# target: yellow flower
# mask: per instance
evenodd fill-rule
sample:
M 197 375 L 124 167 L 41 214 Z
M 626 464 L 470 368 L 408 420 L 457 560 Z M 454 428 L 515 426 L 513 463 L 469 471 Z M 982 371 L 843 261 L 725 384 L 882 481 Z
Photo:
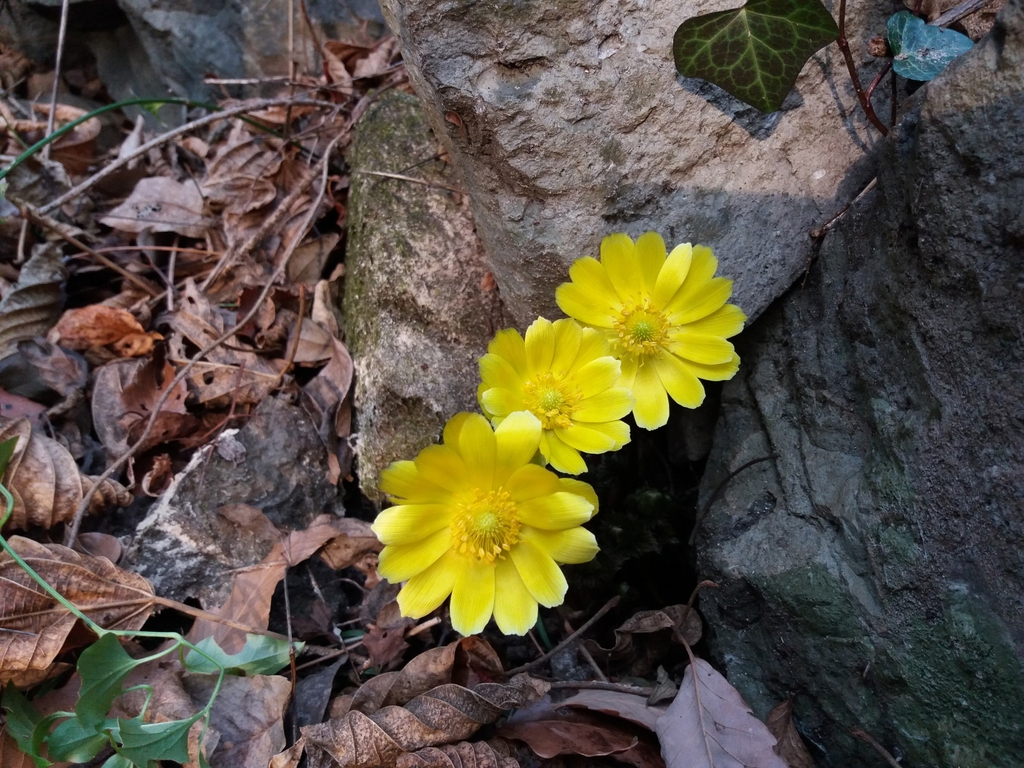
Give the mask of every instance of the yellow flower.
M 615 383 L 620 377 L 620 364 L 611 354 L 602 332 L 582 328 L 572 319 L 562 319 L 554 323 L 540 317 L 527 330 L 525 340 L 514 328 L 499 331 L 488 347 L 489 352 L 480 359 L 481 384 L 478 393 L 482 409 L 496 427 L 511 413 L 527 410 L 540 420 L 543 429 L 540 445 L 541 454 L 556 470 L 570 474 L 585 472 L 587 467 L 579 452 L 596 454 L 617 450 L 629 441 L 629 426 L 620 420 L 632 410 L 633 399 L 628 389 L 617 388 Z
M 580 527 L 597 512 L 597 498 L 589 484 L 559 476 L 531 462 L 542 438 L 540 421 L 528 412 L 510 414 L 495 431 L 482 415 L 461 413 L 448 420 L 441 445 L 429 446 L 412 461 L 393 462 L 381 475 L 380 487 L 396 505 L 380 513 L 371 528 L 385 546 L 379 557 L 379 573 L 393 583 L 407 581 L 397 599 L 403 615 L 419 618 L 436 609 L 451 594 L 451 623 L 463 636 L 480 632 L 493 614 L 500 630 L 507 634 L 523 634 L 537 622 L 538 603 L 550 608 L 563 602 L 567 584 L 558 564 L 588 562 L 599 551 L 592 533 Z
M 703 402 L 706 393 L 700 379 L 715 381 L 730 379 L 738 370 L 739 358 L 728 339 L 741 331 L 747 316 L 737 306 L 726 303 L 732 292 L 732 280 L 714 276 L 718 263 L 711 249 L 705 246 L 677 245 L 667 257 L 665 242 L 657 233 L 647 232 L 634 243 L 628 235 L 617 233 L 605 237 L 601 244 L 601 261 L 588 257 L 577 260 L 570 269 L 571 282 L 560 285 L 555 294 L 558 305 L 568 315 L 589 326 L 605 330 L 615 354 L 622 362 L 622 373 L 617 386 L 630 388 L 636 400 L 633 411 L 637 425 L 651 430 L 667 423 L 669 410 L 667 396 L 686 407 L 695 408 Z

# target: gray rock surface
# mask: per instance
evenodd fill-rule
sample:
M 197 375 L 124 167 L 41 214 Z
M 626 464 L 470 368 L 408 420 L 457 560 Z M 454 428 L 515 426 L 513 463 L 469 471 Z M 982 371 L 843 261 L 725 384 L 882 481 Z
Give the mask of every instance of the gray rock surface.
M 303 409 L 270 396 L 261 403 L 242 429 L 223 432 L 211 455 L 210 449 L 198 450 L 188 468 L 180 473 L 140 525 L 127 554 L 127 567 L 150 579 L 159 595 L 175 599 L 197 598 L 207 608 L 219 606 L 227 598 L 235 570 L 258 563 L 271 549 L 276 539 L 241 529 L 217 513 L 219 508 L 242 503 L 261 510 L 282 532 L 304 528 L 319 514 L 334 511 L 337 491 L 329 481 L 326 452 L 314 422 Z
M 347 344 L 355 361 L 359 475 L 362 491 L 377 501 L 382 498 L 376 488 L 380 470 L 394 460 L 414 458 L 419 450 L 436 441 L 448 417 L 461 410 L 477 410 L 478 361 L 495 331 L 507 325 L 497 292 L 484 286 L 488 270 L 464 195 L 444 188 L 458 183 L 449 166 L 435 159 L 439 146 L 415 97 L 393 92 L 383 95 L 359 122 L 350 159 L 352 169 L 344 305 Z M 407 175 L 441 185 L 432 187 L 403 180 L 371 175 L 380 172 Z
M 712 653 L 758 714 L 794 693 L 798 725 L 823 751 L 822 766 L 877 766 L 880 758 L 846 731 L 863 728 L 907 765 L 1011 768 L 1024 764 L 1024 386 L 1024 24 L 1021 0 L 1011 0 L 992 34 L 918 94 L 883 153 L 878 189 L 859 203 L 826 240 L 805 287 L 796 287 L 741 337 L 741 372 L 723 391 L 723 407 L 701 494 L 706 500 L 736 468 L 773 453 L 774 461 L 754 465 L 728 481 L 700 528 L 701 574 L 722 586 L 702 593 L 701 607 L 710 625 Z
M 881 136 L 865 123 L 836 47 L 820 51 L 805 67 L 782 111 L 767 116 L 702 81 L 676 77 L 671 48 L 674 29 L 688 17 L 738 6 L 734 0 L 697 0 L 688 3 L 515 0 L 481 3 L 470 0 L 382 0 L 385 17 L 401 41 L 406 66 L 434 126 L 466 180 L 478 228 L 508 307 L 523 328 L 539 315 L 557 316 L 552 293 L 575 258 L 596 253 L 602 237 L 611 232 L 656 230 L 673 242 L 700 242 L 715 248 L 725 274 L 736 279 L 735 301 L 753 318 L 787 289 L 806 266 L 811 252 L 808 232 L 842 208 L 871 178 L 870 164 L 859 162 Z M 853 2 L 849 12 L 849 38 L 867 82 L 880 64 L 866 55 L 863 43 L 883 29 L 889 5 Z

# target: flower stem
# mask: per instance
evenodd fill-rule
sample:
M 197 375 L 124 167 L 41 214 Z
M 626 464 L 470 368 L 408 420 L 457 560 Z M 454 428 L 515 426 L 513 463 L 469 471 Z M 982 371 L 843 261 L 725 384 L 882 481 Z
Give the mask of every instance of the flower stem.
M 839 18 L 838 22 L 839 34 L 836 41 L 844 57 L 857 96 L 863 110 L 870 123 L 884 136 L 888 136 L 888 129 L 877 116 L 861 84 L 846 35 L 845 22 L 846 0 L 840 0 Z

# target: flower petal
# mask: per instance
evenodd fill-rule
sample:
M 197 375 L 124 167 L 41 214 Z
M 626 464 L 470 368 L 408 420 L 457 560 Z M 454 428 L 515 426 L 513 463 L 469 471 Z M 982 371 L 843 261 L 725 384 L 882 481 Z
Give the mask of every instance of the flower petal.
M 525 409 L 521 391 L 515 391 L 498 387 L 494 387 L 484 391 L 480 398 L 483 409 L 493 417 L 504 417 L 514 412 Z
M 446 445 L 432 445 L 422 450 L 415 459 L 415 464 L 422 479 L 451 492 L 456 492 L 463 487 L 467 470 L 466 466 L 459 454 L 452 448 Z
M 538 613 L 537 601 L 533 598 L 523 581 L 514 563 L 508 558 L 496 561 L 495 570 L 495 584 L 494 617 L 501 632 L 505 634 L 524 635 L 536 624 Z
M 443 443 L 447 446 L 457 451 L 459 443 L 459 436 L 466 421 L 475 414 L 467 412 L 460 412 L 451 417 L 447 422 L 443 431 Z
M 451 505 L 437 504 L 412 504 L 393 506 L 379 513 L 371 527 L 378 539 L 385 545 L 402 545 L 418 542 L 439 530 L 449 525 L 454 513 Z
M 655 360 L 654 364 L 661 382 L 668 394 L 679 404 L 688 408 L 696 408 L 702 403 L 705 397 L 705 389 L 686 361 L 680 359 L 672 354 L 668 353 L 660 356 Z
M 524 339 L 516 329 L 504 329 L 497 332 L 488 346 L 488 352 L 499 356 L 507 361 L 522 379 L 526 376 L 526 367 L 525 344 Z
M 587 428 L 600 432 L 608 436 L 616 445 L 609 450 L 617 450 L 630 441 L 630 430 L 629 425 L 622 421 L 607 421 L 605 422 L 588 422 L 581 424 Z M 632 403 L 632 396 L 630 400 Z
M 451 602 L 451 618 L 453 629 L 465 636 L 476 634 L 483 630 L 492 615 L 495 595 L 495 586 L 494 565 L 471 558 L 457 558 L 461 561 L 461 568 L 456 569 Z
M 620 376 L 621 370 L 621 363 L 613 357 L 609 356 L 595 359 L 579 369 L 574 375 L 576 382 L 580 389 L 583 398 L 591 397 L 614 386 Z
M 490 388 L 497 387 L 517 391 L 522 387 L 524 380 L 506 359 L 489 352 L 479 358 L 479 371 L 481 380 Z
M 451 548 L 451 533 L 446 527 L 416 543 L 404 545 L 385 546 L 379 555 L 378 573 L 392 583 L 404 581 L 425 570 Z
M 601 263 L 605 268 L 612 286 L 622 301 L 634 300 L 638 298 L 642 288 L 640 270 L 636 259 L 634 243 L 628 235 L 621 233 L 615 233 L 604 238 L 601 243 Z
M 556 493 L 523 502 L 517 505 L 517 511 L 520 519 L 524 524 L 546 530 L 561 530 L 580 525 L 592 518 L 593 505 L 584 497 L 576 494 L 561 491 Z
M 710 314 L 682 327 L 683 329 L 694 333 L 729 338 L 739 333 L 743 328 L 747 317 L 737 305 L 731 304 L 726 304 Z
M 477 413 L 466 419 L 459 435 L 458 451 L 466 466 L 465 481 L 463 487 L 481 489 L 485 491 L 491 490 L 494 472 L 496 448 L 496 440 L 491 426 L 485 418 Z
M 552 430 L 546 430 L 542 439 L 541 451 L 546 461 L 557 471 L 573 475 L 582 473 L 587 471 L 586 463 L 577 451 L 563 441 Z
M 611 328 L 614 320 L 612 313 L 613 305 L 607 304 L 599 297 L 595 297 L 574 283 L 563 283 L 556 290 L 556 302 L 561 310 L 567 315 L 585 324 L 601 328 Z
M 535 464 L 528 464 L 515 471 L 504 485 L 504 489 L 510 494 L 513 500 L 518 503 L 556 493 L 561 489 L 556 475 L 549 470 Z
M 573 424 L 566 429 L 558 428 L 553 430 L 554 436 L 560 439 L 572 448 L 584 452 L 592 454 L 598 454 L 614 450 L 618 447 L 612 437 L 581 424 Z
M 577 355 L 570 368 L 568 373 L 574 373 L 593 360 L 612 355 L 607 336 L 607 332 L 593 328 L 584 328 L 580 346 Z
M 635 252 L 641 278 L 641 283 L 643 290 L 649 293 L 653 291 L 660 272 L 666 260 L 666 245 L 661 235 L 655 232 L 646 232 L 636 239 Z
M 650 357 L 643 365 L 639 366 L 632 389 L 632 393 L 636 400 L 633 411 L 635 420 L 639 427 L 651 430 L 658 428 L 667 423 L 669 412 L 668 397 Z
M 687 366 L 695 376 L 708 381 L 721 381 L 731 379 L 737 371 L 740 363 L 740 359 L 738 355 L 734 355 L 732 359 L 728 362 L 723 364 L 710 366 L 698 364 L 691 361 L 685 361 Z
M 669 322 L 675 325 L 684 325 L 701 319 L 713 313 L 725 304 L 731 296 L 733 283 L 730 279 L 719 277 L 704 284 L 692 293 L 688 293 L 685 285 L 667 310 Z
M 594 506 L 591 514 L 591 518 L 598 513 L 599 501 L 597 495 L 593 488 L 589 483 L 573 478 L 559 478 L 559 483 L 562 491 L 575 494 L 581 496 Z
M 613 387 L 604 390 L 595 395 L 581 400 L 572 415 L 573 421 L 582 422 L 607 422 L 622 419 L 632 410 L 634 399 L 629 389 Z
M 621 368 L 620 376 L 614 387 L 632 390 L 639 367 L 638 358 L 633 356 L 624 356 L 620 358 Z
M 588 562 L 593 559 L 599 550 L 596 539 L 591 532 L 581 527 L 577 527 L 561 531 L 551 532 L 528 528 L 524 530 L 523 538 L 528 540 L 552 558 L 556 563 L 577 564 Z
M 670 332 L 669 336 L 672 344 L 673 353 L 682 358 L 707 365 L 715 365 L 725 363 L 732 359 L 735 353 L 733 345 L 722 337 L 704 335 L 692 333 L 685 329 L 678 329 Z
M 657 278 L 652 298 L 656 306 L 665 307 L 682 285 L 689 271 L 691 263 L 693 250 L 691 244 L 686 243 L 676 246 L 668 256 Z
M 386 494 L 393 500 L 403 500 L 420 503 L 444 502 L 451 499 L 451 493 L 421 478 L 418 469 L 413 461 L 396 461 L 382 471 L 378 483 L 379 490 Z
M 504 486 L 510 476 L 517 470 L 531 461 L 537 452 L 541 439 L 542 429 L 540 421 L 532 413 L 525 411 L 517 411 L 508 416 L 495 431 L 496 447 L 495 472 L 493 482 L 495 486 Z
M 583 336 L 583 329 L 575 320 L 568 318 L 554 321 L 554 352 L 550 368 L 554 372 L 558 373 L 570 371 L 579 351 Z
M 567 587 L 567 583 L 563 574 L 553 559 L 525 536 L 510 552 L 510 556 L 525 585 L 535 600 L 546 607 L 553 607 L 563 602 Z
M 570 279 L 588 295 L 590 302 L 596 306 L 614 307 L 621 302 L 610 280 L 605 268 L 598 260 L 588 256 L 577 260 L 570 266 L 569 273 Z
M 397 599 L 402 615 L 413 618 L 421 618 L 439 607 L 452 592 L 458 567 L 458 556 L 449 551 L 424 571 L 410 578 L 398 594 Z
M 527 370 L 527 378 L 531 377 L 538 373 L 550 371 L 553 357 L 555 336 L 553 325 L 550 321 L 544 318 L 537 318 L 529 327 L 526 332 L 525 343 Z

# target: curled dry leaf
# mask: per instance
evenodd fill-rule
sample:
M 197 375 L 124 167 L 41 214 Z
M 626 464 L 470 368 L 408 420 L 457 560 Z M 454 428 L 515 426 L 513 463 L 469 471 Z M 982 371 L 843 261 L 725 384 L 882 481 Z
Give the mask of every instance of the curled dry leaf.
M 630 655 L 634 642 L 634 635 L 655 633 L 664 630 L 670 630 L 673 641 L 679 644 L 687 643 L 692 646 L 700 640 L 702 633 L 702 621 L 697 611 L 683 604 L 670 606 L 657 610 L 640 611 L 615 630 L 616 640 L 615 646 L 609 649 L 603 648 L 592 642 L 587 642 L 587 647 L 590 652 L 605 658 L 619 659 Z
M 522 706 L 538 700 L 547 692 L 548 684 L 524 674 L 514 678 L 507 684 L 487 683 L 478 685 L 472 690 L 453 684 L 441 685 L 410 700 L 404 707 L 386 706 L 369 716 L 357 711 L 350 711 L 345 717 L 322 724 L 303 728 L 310 768 L 381 768 L 392 765 L 400 755 L 428 747 L 467 739 L 483 725 L 497 720 L 505 709 Z
M 62 285 L 67 276 L 59 247 L 51 243 L 34 246 L 31 258 L 22 266 L 18 282 L 0 299 L 0 358 L 13 354 L 19 341 L 45 335 L 59 316 L 62 297 Z
M 147 230 L 154 232 L 175 232 L 185 237 L 202 238 L 215 221 L 204 216 L 204 201 L 202 193 L 194 182 L 180 182 L 164 177 L 151 177 L 140 180 L 128 198 L 99 221 L 103 224 L 123 232 L 138 233 Z
M 793 698 L 792 697 L 775 706 L 766 716 L 766 724 L 769 730 L 777 740 L 775 751 L 786 763 L 789 768 L 814 768 L 814 762 L 792 719 Z
M 320 554 L 321 559 L 334 570 L 341 570 L 353 565 L 368 552 L 379 553 L 383 547 L 372 531 L 369 523 L 353 518 L 340 518 L 335 521 L 335 527 L 338 532 L 336 536 L 326 544 Z
M 72 350 L 83 351 L 97 347 L 110 346 L 119 357 L 135 357 L 145 355 L 152 351 L 155 342 L 163 338 L 159 333 L 145 331 L 136 318 L 126 310 L 98 304 L 80 308 L 66 310 L 48 337 L 52 343 L 59 343 Z
M 496 739 L 489 742 L 461 742 L 457 744 L 426 748 L 399 757 L 396 763 L 396 768 L 519 768 L 519 763 L 511 756 L 507 745 L 501 740 Z
M 645 697 L 620 691 L 611 691 L 592 689 L 584 689 L 568 699 L 560 702 L 560 706 L 593 711 L 621 718 L 654 732 L 658 720 L 666 713 L 667 707 L 648 705 Z
M 144 431 L 166 387 L 174 379 L 175 369 L 165 360 L 164 347 L 159 346 L 153 358 L 135 372 L 131 380 L 121 391 L 122 411 L 117 420 L 120 426 L 125 429 L 128 442 L 135 443 Z M 166 400 L 161 406 L 152 430 L 140 449 L 144 450 L 192 433 L 199 421 L 188 413 L 185 404 L 188 393 L 186 382 L 182 381 L 175 386 Z
M 115 564 L 121 559 L 123 552 L 122 544 L 118 538 L 109 534 L 98 532 L 82 532 L 77 536 L 73 546 L 75 551 L 94 557 L 103 557 Z
M 14 499 L 13 511 L 5 529 L 26 530 L 32 527 L 49 528 L 72 519 L 78 506 L 93 483 L 91 478 L 81 473 L 73 457 L 60 443 L 44 435 L 34 432 L 28 418 L 12 421 L 0 417 L 0 442 L 13 437 L 19 438 L 2 481 Z M 106 480 L 90 502 L 90 511 L 95 513 L 112 504 L 125 507 L 132 502 L 132 495 L 122 486 L 114 481 Z
M 700 658 L 687 667 L 678 695 L 656 726 L 667 768 L 787 768 L 786 764 L 775 752 L 776 739 L 762 722 L 757 719 L 739 693 L 709 664 Z
M 635 748 L 639 743 L 639 737 L 625 730 L 607 725 L 581 721 L 571 718 L 565 718 L 507 723 L 497 731 L 502 738 L 522 740 L 540 757 L 549 758 L 567 754 L 588 757 L 614 756 Z
M 118 568 L 105 558 L 83 555 L 56 544 L 44 545 L 15 535 L 9 539 L 9 545 L 44 580 L 97 624 L 108 629 L 138 630 L 152 613 L 155 600 L 152 586 L 142 577 Z M 12 681 L 19 686 L 46 671 L 65 647 L 68 636 L 79 620 L 52 599 L 7 552 L 0 552 L 0 580 L 5 586 L 0 592 L 0 682 Z

